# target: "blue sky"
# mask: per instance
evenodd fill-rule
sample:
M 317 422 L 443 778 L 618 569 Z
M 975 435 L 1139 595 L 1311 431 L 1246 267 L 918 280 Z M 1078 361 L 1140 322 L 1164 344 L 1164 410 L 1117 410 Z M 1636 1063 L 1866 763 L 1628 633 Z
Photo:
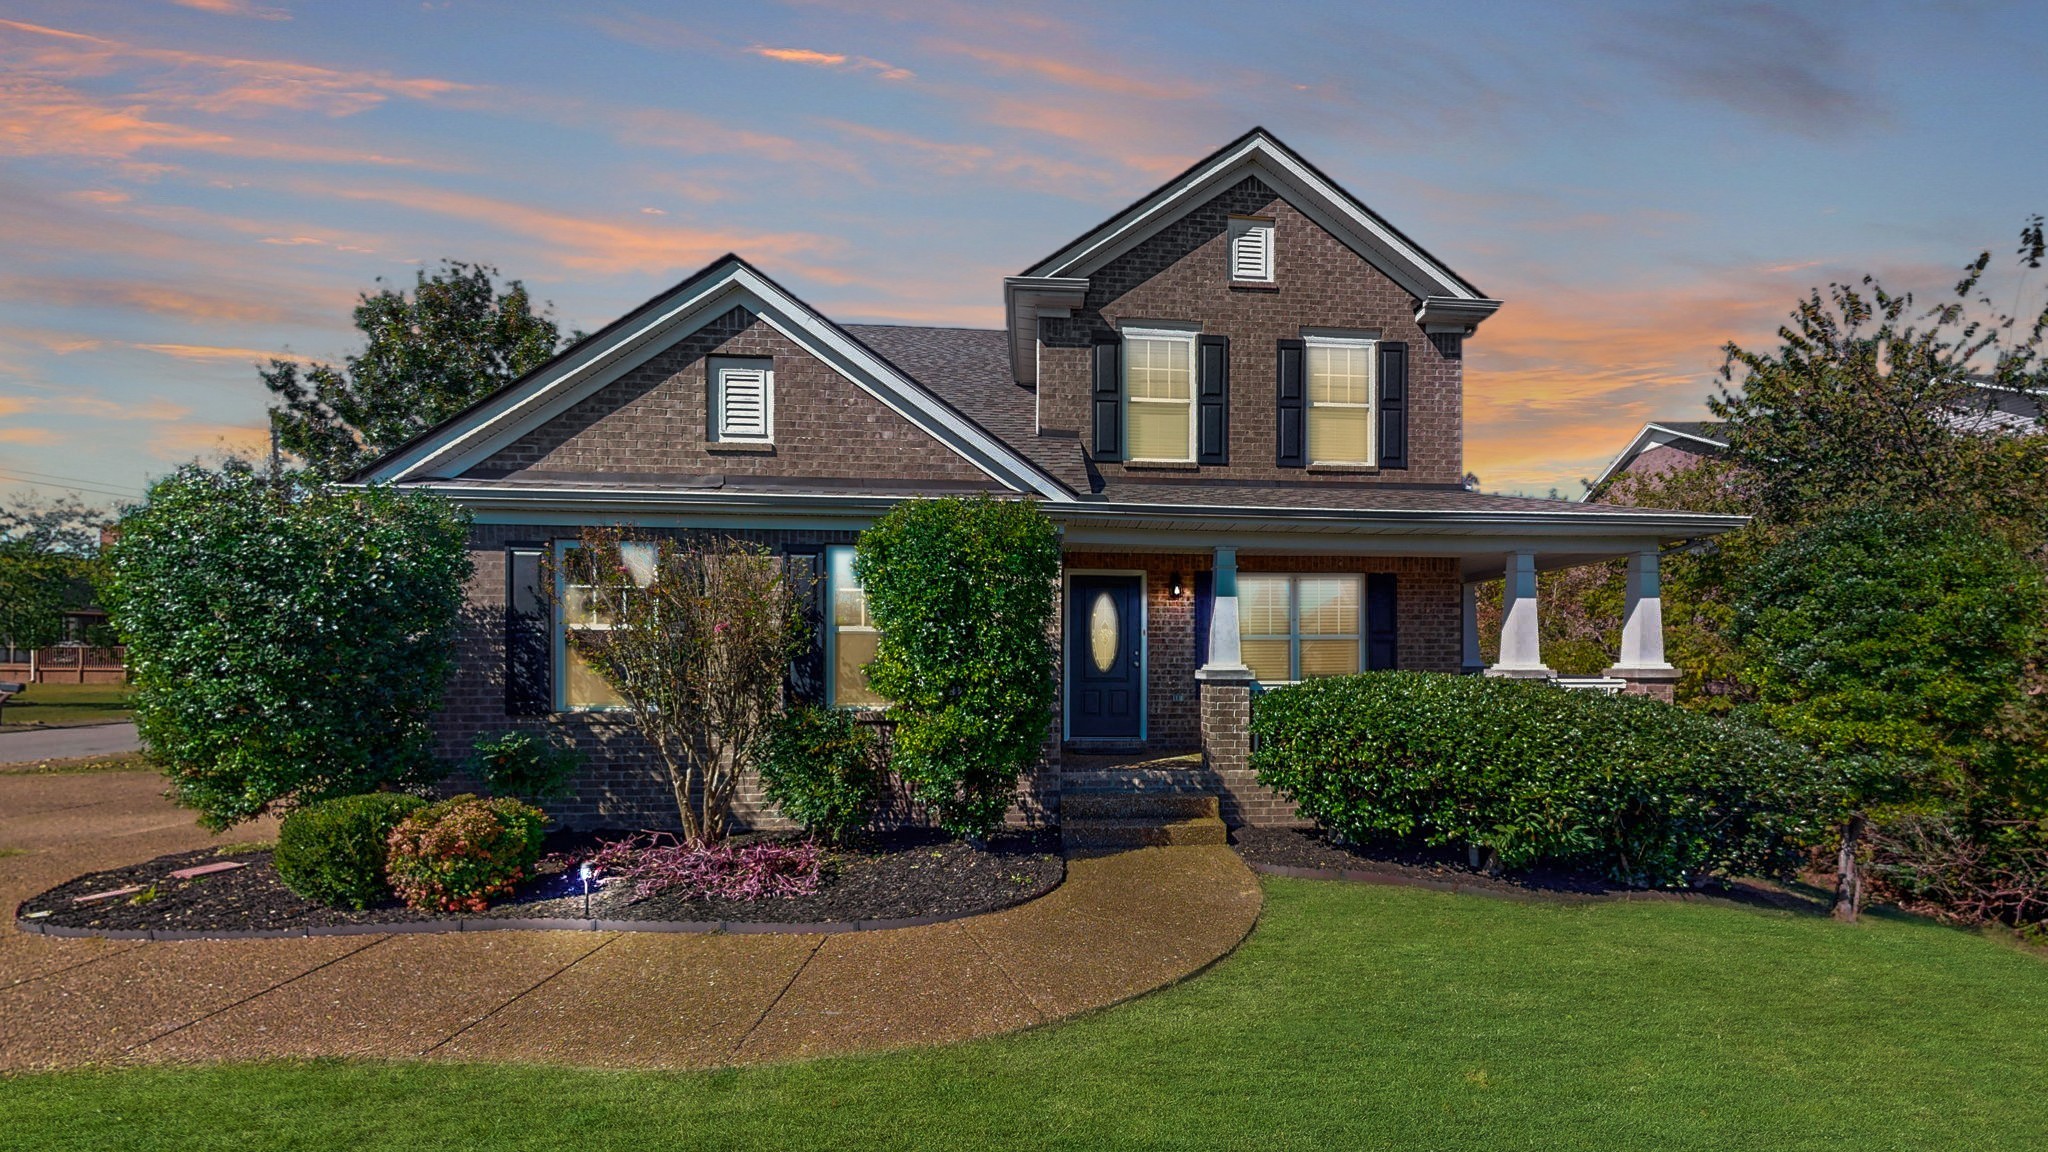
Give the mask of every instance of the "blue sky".
M 131 494 L 179 461 L 258 445 L 266 399 L 252 366 L 275 352 L 332 361 L 355 346 L 347 315 L 357 292 L 447 257 L 494 263 L 550 301 L 564 326 L 592 329 L 726 250 L 741 252 L 837 320 L 997 325 L 1001 276 L 1016 272 L 1250 126 L 1263 123 L 1506 307 L 1468 347 L 1467 462 L 1490 490 L 1575 493 L 1645 418 L 1699 418 L 1726 340 L 1762 342 L 1806 289 L 1866 272 L 1935 295 L 1984 247 L 2005 263 L 2024 215 L 2047 210 L 2048 9 L 2028 4 L 1073 4 L 587 4 L 23 0 L 0 0 L 0 489 L 81 487 L 93 500 Z M 1998 292 L 2035 300 L 2038 287 L 2006 275 Z

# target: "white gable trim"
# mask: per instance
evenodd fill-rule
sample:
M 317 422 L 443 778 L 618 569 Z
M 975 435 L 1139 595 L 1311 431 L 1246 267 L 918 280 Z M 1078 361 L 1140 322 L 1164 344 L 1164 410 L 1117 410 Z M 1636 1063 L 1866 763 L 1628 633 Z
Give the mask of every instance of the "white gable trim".
M 1708 450 L 1700 455 L 1707 455 L 1727 447 L 1725 442 L 1649 422 L 1595 480 L 1587 492 L 1580 498 L 1582 502 L 1590 500 L 1595 492 L 1626 468 L 1643 452 L 1654 446 L 1662 446 L 1681 441 L 1690 441 Z
M 1074 497 L 1010 448 L 947 407 L 917 384 L 737 258 L 686 283 L 647 309 L 639 322 L 604 339 L 573 348 L 489 406 L 390 455 L 362 475 L 365 480 L 398 482 L 457 477 L 638 366 L 659 351 L 692 334 L 739 306 L 747 309 L 878 400 L 1012 490 L 1063 503 Z
M 1263 130 L 1252 133 L 1238 146 L 1187 173 L 1026 273 L 1026 277 L 1086 277 L 1250 174 L 1258 176 L 1298 210 L 1337 237 L 1417 298 L 1446 297 L 1461 300 L 1485 299 L 1453 273 L 1400 236 L 1341 189 L 1320 176 Z

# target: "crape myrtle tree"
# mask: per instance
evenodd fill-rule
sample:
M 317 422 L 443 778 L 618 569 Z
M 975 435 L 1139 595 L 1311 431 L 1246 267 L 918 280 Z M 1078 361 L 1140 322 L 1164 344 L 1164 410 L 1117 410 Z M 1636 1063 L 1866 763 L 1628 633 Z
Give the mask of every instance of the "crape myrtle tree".
M 422 783 L 436 772 L 429 725 L 452 667 L 452 643 L 470 563 L 465 548 L 468 514 L 438 496 L 383 487 L 335 488 L 305 474 L 260 476 L 245 463 L 232 462 L 216 472 L 191 464 L 152 484 L 145 502 L 127 512 L 109 552 L 102 599 L 127 645 L 138 731 L 151 757 L 165 770 L 179 803 L 197 810 L 201 824 L 217 830 L 277 808 L 291 809 L 327 798 Z
M 804 644 L 803 591 L 794 587 L 778 558 L 758 545 L 736 539 L 684 539 L 643 537 L 622 526 L 586 528 L 553 568 L 547 587 L 557 589 L 571 652 L 610 686 L 665 768 L 688 842 L 707 843 L 724 839 L 737 786 L 761 756 L 792 660 Z
M 365 345 L 341 367 L 276 359 L 258 373 L 278 402 L 269 411 L 279 444 L 323 477 L 341 478 L 549 359 L 565 341 L 545 309 L 537 313 L 525 286 L 516 279 L 499 286 L 495 267 L 449 260 L 433 272 L 419 271 L 412 294 L 386 286 L 362 295 L 352 317 Z
M 997 829 L 1014 797 L 1017 780 L 1038 758 L 1054 714 L 1056 653 L 1051 632 L 1060 556 L 1056 530 L 1042 511 L 1030 501 L 950 498 L 905 501 L 860 536 L 854 565 L 879 634 L 877 657 L 867 668 L 869 686 L 892 703 L 888 714 L 895 723 L 892 765 L 913 796 L 947 831 L 973 837 Z

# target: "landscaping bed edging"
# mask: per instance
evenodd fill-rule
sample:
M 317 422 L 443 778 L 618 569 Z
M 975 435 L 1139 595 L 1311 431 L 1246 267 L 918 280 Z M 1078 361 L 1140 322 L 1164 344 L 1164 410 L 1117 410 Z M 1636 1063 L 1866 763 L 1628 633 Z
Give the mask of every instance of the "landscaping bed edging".
M 115 940 L 180 941 L 211 939 L 255 939 L 394 934 L 429 934 L 518 930 L 620 932 L 764 934 L 835 934 L 919 927 L 1006 910 L 1001 908 L 892 919 L 809 923 L 787 923 L 768 921 L 670 921 L 546 918 L 482 918 L 423 921 L 401 921 L 246 930 L 89 929 L 16 918 L 15 927 L 21 931 L 56 938 L 97 938 Z

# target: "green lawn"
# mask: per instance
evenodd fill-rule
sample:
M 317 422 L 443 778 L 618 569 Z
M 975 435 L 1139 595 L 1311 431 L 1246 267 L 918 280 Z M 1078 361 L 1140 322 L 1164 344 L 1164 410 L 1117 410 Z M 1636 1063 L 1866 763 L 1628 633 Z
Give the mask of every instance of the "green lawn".
M 0 1133 L 39 1149 L 722 1148 L 1761 1149 L 2038 1148 L 2048 1145 L 2048 960 L 1992 939 L 1880 913 L 1851 928 L 1806 914 L 1663 902 L 1553 905 L 1328 882 L 1272 880 L 1262 927 L 1237 954 L 1191 983 L 1076 1023 L 954 1048 L 708 1074 L 611 1073 L 510 1067 L 328 1063 L 25 1076 L 0 1083 Z
M 0 711 L 0 731 L 33 726 L 52 727 L 123 721 L 131 718 L 129 699 L 131 687 L 125 684 L 61 684 L 41 683 L 28 685 L 26 692 L 10 699 Z

